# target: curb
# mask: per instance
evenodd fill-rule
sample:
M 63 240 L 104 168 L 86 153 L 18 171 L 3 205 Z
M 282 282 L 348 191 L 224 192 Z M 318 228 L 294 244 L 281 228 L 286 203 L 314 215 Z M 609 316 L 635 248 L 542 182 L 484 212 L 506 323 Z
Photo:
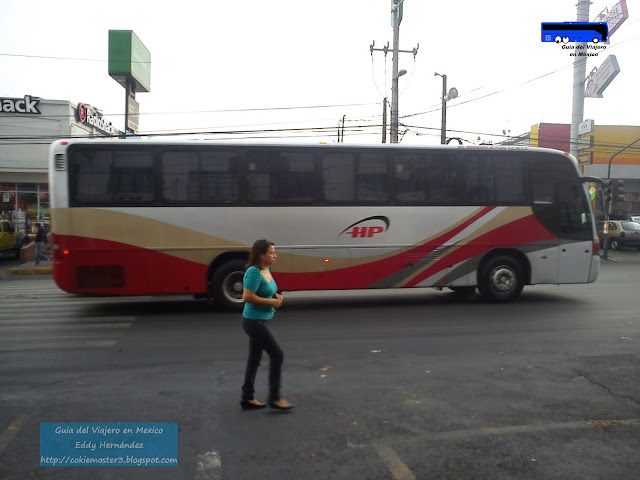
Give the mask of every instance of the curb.
M 32 267 L 24 267 L 22 268 L 18 267 L 8 268 L 7 271 L 8 274 L 24 275 L 39 274 L 52 274 L 52 267 L 39 268 L 36 266 Z

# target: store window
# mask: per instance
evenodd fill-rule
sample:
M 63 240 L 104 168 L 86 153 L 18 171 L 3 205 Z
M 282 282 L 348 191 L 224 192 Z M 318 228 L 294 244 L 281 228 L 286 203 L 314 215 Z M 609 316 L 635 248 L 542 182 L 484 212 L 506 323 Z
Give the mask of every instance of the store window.
M 35 223 L 49 224 L 50 218 L 50 214 L 49 193 L 47 184 L 12 184 L 4 183 L 0 185 L 0 218 L 11 220 L 19 231 L 23 233 L 31 233 Z

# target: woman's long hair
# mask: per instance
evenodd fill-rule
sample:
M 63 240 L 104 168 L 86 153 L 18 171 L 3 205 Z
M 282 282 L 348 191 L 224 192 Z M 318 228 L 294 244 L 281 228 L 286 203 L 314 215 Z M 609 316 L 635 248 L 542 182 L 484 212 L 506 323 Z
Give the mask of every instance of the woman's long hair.
M 261 260 L 260 255 L 266 254 L 270 247 L 275 244 L 265 239 L 260 239 L 255 241 L 252 248 L 250 252 L 249 259 L 245 269 L 247 269 L 252 266 L 259 268 L 261 268 Z

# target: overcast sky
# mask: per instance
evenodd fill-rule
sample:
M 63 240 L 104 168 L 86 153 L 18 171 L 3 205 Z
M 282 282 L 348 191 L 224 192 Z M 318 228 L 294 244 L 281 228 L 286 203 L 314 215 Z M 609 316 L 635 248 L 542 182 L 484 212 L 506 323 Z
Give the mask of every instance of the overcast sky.
M 117 129 L 124 129 L 124 89 L 108 75 L 108 30 L 133 30 L 151 53 L 151 92 L 137 94 L 140 110 L 140 133 L 257 131 L 241 137 L 289 137 L 292 141 L 335 142 L 339 119 L 346 116 L 345 142 L 381 142 L 382 98 L 391 96 L 392 55 L 369 51 L 373 40 L 378 49 L 394 39 L 390 19 L 391 0 L 219 1 L 184 0 L 170 3 L 153 0 L 111 0 L 107 2 L 83 0 L 0 0 L 0 97 L 21 97 L 26 94 L 51 99 L 88 103 L 101 109 Z M 541 21 L 576 21 L 576 0 L 538 0 L 534 2 L 458 0 L 443 2 L 405 0 L 399 48 L 410 51 L 419 44 L 418 54 L 402 53 L 399 64 L 408 73 L 400 79 L 400 114 L 402 143 L 439 144 L 441 80 L 434 72 L 448 75 L 448 87 L 456 87 L 460 96 L 448 102 L 447 117 L 448 136 L 498 141 L 503 130 L 513 135 L 525 133 L 535 123 L 567 123 L 571 121 L 573 58 L 557 44 L 540 42 Z M 627 0 L 630 17 L 611 38 L 611 45 L 587 62 L 587 72 L 601 65 L 610 53 L 617 56 L 621 71 L 600 99 L 585 99 L 585 116 L 602 125 L 640 125 L 640 106 L 638 49 L 640 45 L 640 0 Z M 606 7 L 612 8 L 618 0 L 594 0 L 590 8 L 590 20 Z M 240 138 L 225 132 L 214 138 Z M 285 130 L 294 128 L 303 129 L 295 133 Z

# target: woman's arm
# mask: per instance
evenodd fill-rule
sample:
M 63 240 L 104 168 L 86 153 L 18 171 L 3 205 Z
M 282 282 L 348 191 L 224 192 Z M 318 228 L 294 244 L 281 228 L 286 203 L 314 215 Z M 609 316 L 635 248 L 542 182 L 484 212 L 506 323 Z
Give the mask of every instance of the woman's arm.
M 245 288 L 243 290 L 243 294 L 242 298 L 245 302 L 254 304 L 259 305 L 269 305 L 275 308 L 279 308 L 282 303 L 282 296 L 277 293 L 275 298 L 266 298 L 258 296 L 255 291 L 250 290 Z

